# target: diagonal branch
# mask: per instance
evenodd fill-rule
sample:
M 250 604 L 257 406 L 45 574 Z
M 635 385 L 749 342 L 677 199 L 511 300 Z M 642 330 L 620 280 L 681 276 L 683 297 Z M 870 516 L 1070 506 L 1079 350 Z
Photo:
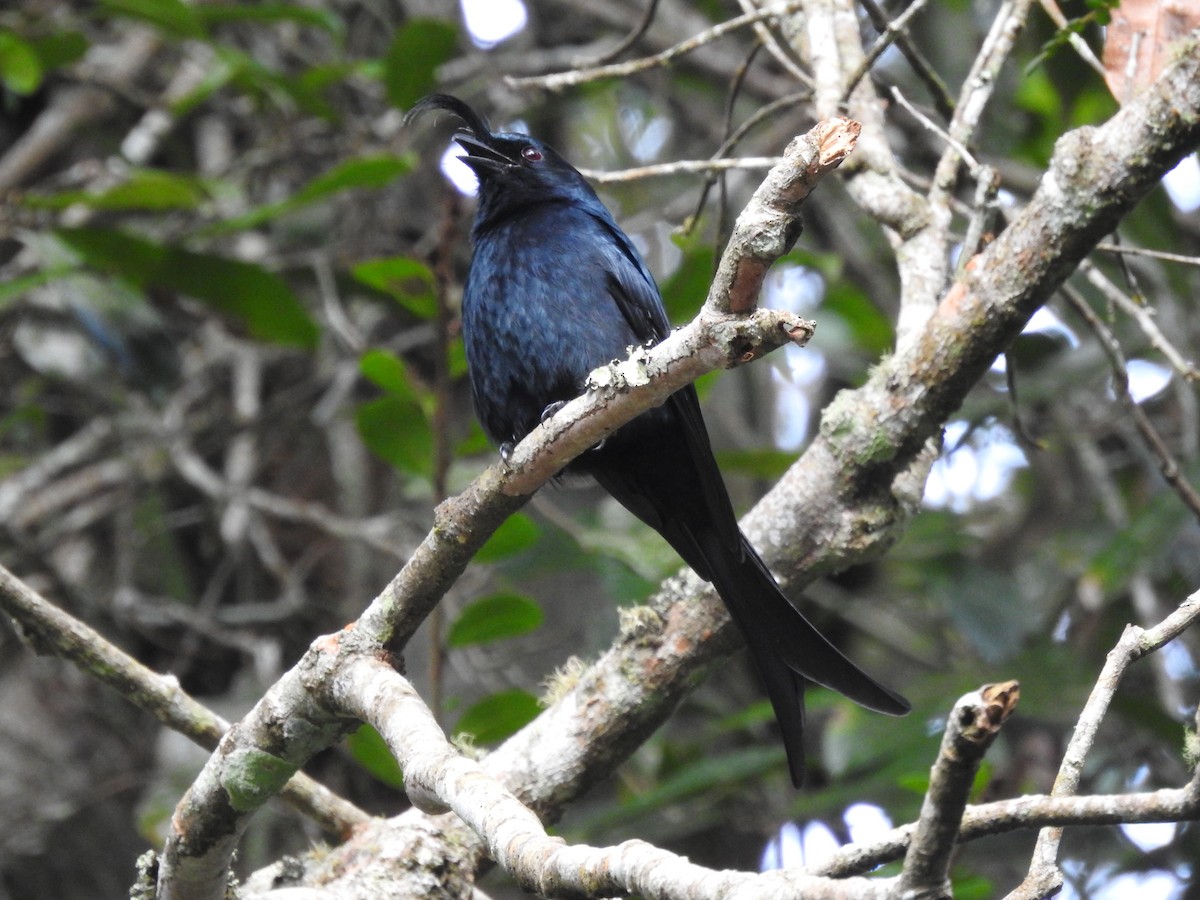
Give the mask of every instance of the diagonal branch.
M 1144 443 L 1157 461 L 1164 479 L 1195 518 L 1200 520 L 1200 494 L 1187 478 L 1181 465 L 1140 404 L 1136 402 L 1130 392 L 1128 367 L 1119 341 L 1103 321 L 1091 308 L 1079 292 L 1069 285 L 1064 285 L 1063 293 L 1072 307 L 1094 333 L 1110 363 L 1113 375 L 1113 389 L 1119 401 L 1132 420 Z
M 789 1 L 756 10 L 728 20 L 652 56 L 590 68 L 573 68 L 562 72 L 545 75 L 520 77 L 506 76 L 504 80 L 509 88 L 533 88 L 555 91 L 608 78 L 624 77 L 643 71 L 666 65 L 678 57 L 693 51 L 747 25 L 757 25 L 767 20 L 792 12 L 800 6 L 800 0 Z

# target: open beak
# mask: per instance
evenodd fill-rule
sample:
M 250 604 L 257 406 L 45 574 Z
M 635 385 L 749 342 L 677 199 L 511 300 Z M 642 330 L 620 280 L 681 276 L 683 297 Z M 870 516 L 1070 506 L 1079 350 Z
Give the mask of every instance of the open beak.
M 467 132 L 462 132 L 455 135 L 454 140 L 466 151 L 466 155 L 459 158 L 475 172 L 477 176 L 482 177 L 489 174 L 497 174 L 509 169 L 515 165 L 514 161 L 475 136 Z

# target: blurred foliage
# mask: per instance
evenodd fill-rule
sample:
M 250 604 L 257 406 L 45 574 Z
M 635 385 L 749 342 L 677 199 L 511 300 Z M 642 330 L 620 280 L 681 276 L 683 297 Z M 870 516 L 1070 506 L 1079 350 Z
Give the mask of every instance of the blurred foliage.
M 525 634 L 538 628 L 544 620 L 544 613 L 537 603 L 524 596 L 508 593 L 491 595 L 473 602 L 463 609 L 449 629 L 446 638 L 448 647 L 462 647 L 472 644 L 480 644 Z
M 604 168 L 708 156 L 722 143 L 730 78 L 752 47 L 748 33 L 727 38 L 730 55 L 546 96 L 506 92 L 497 77 L 556 65 L 596 35 L 618 36 L 599 9 L 529 2 L 530 28 L 492 51 L 475 48 L 457 16 L 406 18 L 402 5 L 49 0 L 0 10 L 0 173 L 46 116 L 74 109 L 66 132 L 0 190 L 0 558 L 51 596 L 196 693 L 243 707 L 315 637 L 351 622 L 431 525 L 433 505 L 497 459 L 472 420 L 456 311 L 468 256 L 469 210 L 438 171 L 447 125 L 400 130 L 401 111 L 429 89 L 454 90 L 501 124 L 521 121 L 581 165 Z M 1081 703 L 1125 622 L 1153 623 L 1200 583 L 1200 533 L 1112 394 L 1111 371 L 1093 335 L 1055 300 L 1060 330 L 1027 336 L 1009 357 L 1016 397 L 999 370 L 985 377 L 958 413 L 968 437 L 945 454 L 976 474 L 948 503 L 926 505 L 889 556 L 815 587 L 811 612 L 849 652 L 913 699 L 914 713 L 900 721 L 870 714 L 821 689 L 809 694 L 811 788 L 792 793 L 770 711 L 744 658 L 729 659 L 609 781 L 568 812 L 561 833 L 603 844 L 636 834 L 713 866 L 754 867 L 767 840 L 787 818 L 839 824 L 850 803 L 878 803 L 896 823 L 913 818 L 953 698 L 985 682 L 1019 678 L 1023 699 L 976 786 L 981 800 L 1047 790 Z M 490 745 L 537 716 L 537 686 L 572 655 L 590 659 L 613 639 L 618 608 L 640 603 L 679 563 L 664 542 L 593 489 L 565 480 L 498 529 L 447 603 L 444 632 L 412 643 L 407 673 L 456 733 Z M 889 240 L 831 181 L 811 198 L 805 233 L 763 299 L 818 320 L 807 376 L 764 366 L 703 381 L 717 453 L 740 508 L 746 507 L 797 458 L 774 443 L 781 422 L 861 381 L 895 341 L 898 285 Z M 1065 127 L 1104 121 L 1116 109 L 1102 82 L 1049 23 L 1035 16 L 1000 84 L 973 151 L 1000 171 L 1008 204 L 1024 202 Z M 712 192 L 687 235 L 675 227 L 695 213 L 702 181 L 676 176 L 603 189 L 657 274 L 673 321 L 686 321 L 704 302 L 727 220 L 744 204 L 758 177 L 737 173 Z M 1179 785 L 1185 777 L 1179 739 L 1198 687 L 1193 637 L 1176 657 L 1141 662 L 1123 687 L 1085 780 L 1095 791 Z M 1095 265 L 1152 313 L 1184 358 L 1200 359 L 1200 268 L 1096 253 Z M 312 768 L 347 797 L 390 814 L 402 807 L 401 777 L 377 735 L 365 727 Z M 992 14 L 956 0 L 929 8 L 911 38 L 949 80 L 965 72 Z M 1195 482 L 1199 442 L 1196 388 L 1178 375 L 1142 406 Z M 1157 192 L 1120 225 L 1125 244 L 1194 254 L 1200 223 Z M 1195 860 L 1194 828 L 1151 856 L 1135 855 L 1111 828 L 1104 841 L 1070 843 L 1081 877 Z M 986 896 L 1024 862 L 1027 846 L 962 849 L 956 895 Z M 757 55 L 731 108 L 734 126 L 794 86 L 765 52 Z M 889 119 L 898 156 L 917 181 L 931 176 L 941 143 L 908 116 Z M 1079 278 L 1073 279 L 1132 358 L 1167 363 L 1135 322 Z M 812 120 L 800 104 L 751 129 L 736 152 L 770 157 Z M 1024 460 L 984 493 L 981 432 L 1002 424 Z M 317 835 L 291 819 L 245 855 L 249 866 L 304 849 Z M 1066 4 L 1070 30 L 1095 45 L 1108 3 Z M 925 103 L 925 86 L 888 53 L 873 75 Z M 734 14 L 715 0 L 688 7 L 713 23 Z M 665 31 L 685 38 L 696 26 L 662 10 Z M 0 629 L 0 660 L 26 652 Z M 89 896 L 63 878 L 46 896 Z M 139 792 L 119 796 L 132 829 Z M 456 448 L 448 470 L 438 472 L 436 447 Z M 4 885 L 17 870 L 0 844 Z M 662 49 L 653 33 L 632 53 Z
M 355 760 L 377 780 L 394 788 L 402 788 L 404 783 L 403 773 L 381 735 L 371 725 L 363 724 L 347 738 L 346 745 Z
M 492 694 L 473 704 L 459 717 L 453 731 L 456 738 L 467 737 L 476 744 L 491 744 L 499 742 L 515 733 L 534 719 L 541 710 L 541 706 L 537 698 L 529 692 L 519 689 L 510 689 Z

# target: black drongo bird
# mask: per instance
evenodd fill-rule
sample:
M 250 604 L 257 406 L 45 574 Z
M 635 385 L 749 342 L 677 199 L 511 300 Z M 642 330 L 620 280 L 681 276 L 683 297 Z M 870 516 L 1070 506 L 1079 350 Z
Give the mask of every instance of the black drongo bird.
M 503 448 L 524 438 L 547 413 L 580 394 L 591 370 L 627 355 L 631 346 L 661 342 L 671 330 L 659 292 L 643 258 L 580 173 L 546 144 L 524 134 L 491 131 L 482 117 L 458 98 L 440 94 L 426 97 L 409 111 L 406 121 L 426 110 L 441 109 L 455 114 L 466 126 L 454 137 L 467 153 L 461 160 L 479 176 L 478 207 L 473 230 L 474 251 L 463 297 L 462 326 L 475 408 L 488 437 Z M 803 780 L 803 696 L 806 680 L 822 684 L 873 710 L 899 716 L 910 704 L 852 664 L 790 604 L 740 529 L 714 458 L 694 388 L 688 386 L 627 424 L 570 464 L 566 471 L 590 474 L 628 510 L 659 532 L 698 575 L 713 584 L 745 638 L 773 706 L 784 739 L 792 780 L 798 788 Z

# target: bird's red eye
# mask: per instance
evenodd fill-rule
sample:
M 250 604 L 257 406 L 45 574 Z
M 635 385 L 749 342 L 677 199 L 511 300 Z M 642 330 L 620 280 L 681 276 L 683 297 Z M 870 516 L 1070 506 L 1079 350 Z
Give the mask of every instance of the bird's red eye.
M 543 159 L 543 154 L 535 147 L 530 145 L 523 148 L 521 152 L 523 159 L 530 162 L 537 162 Z

